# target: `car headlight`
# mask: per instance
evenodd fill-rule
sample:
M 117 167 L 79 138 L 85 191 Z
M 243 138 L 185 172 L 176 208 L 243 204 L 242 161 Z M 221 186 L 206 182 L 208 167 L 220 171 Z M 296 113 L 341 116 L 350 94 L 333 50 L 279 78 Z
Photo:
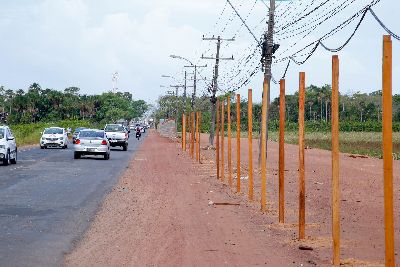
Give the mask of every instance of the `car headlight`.
M 63 140 L 63 137 L 60 137 L 59 140 Z

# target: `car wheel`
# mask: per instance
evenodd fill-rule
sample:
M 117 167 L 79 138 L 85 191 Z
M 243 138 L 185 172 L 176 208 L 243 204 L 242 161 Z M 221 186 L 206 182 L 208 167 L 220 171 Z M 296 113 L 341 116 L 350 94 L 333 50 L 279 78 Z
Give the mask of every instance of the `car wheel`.
M 17 157 L 18 153 L 16 149 L 15 154 L 15 155 L 14 159 L 10 159 L 10 163 L 13 164 L 17 164 Z
M 128 147 L 127 143 L 126 145 L 123 146 L 123 151 L 127 151 Z
M 80 159 L 81 158 L 81 154 L 76 152 L 74 152 L 74 159 Z
M 10 163 L 10 153 L 9 150 L 5 159 L 3 159 L 3 164 L 4 166 L 8 166 Z
M 44 146 L 40 146 L 40 149 L 44 149 L 45 147 Z
M 107 152 L 106 154 L 103 155 L 104 159 L 105 160 L 109 160 L 110 156 Z

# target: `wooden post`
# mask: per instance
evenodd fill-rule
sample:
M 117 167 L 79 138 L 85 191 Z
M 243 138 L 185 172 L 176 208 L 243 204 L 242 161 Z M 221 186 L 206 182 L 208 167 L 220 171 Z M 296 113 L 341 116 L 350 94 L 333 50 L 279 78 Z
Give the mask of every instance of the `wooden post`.
M 254 197 L 253 188 L 254 188 L 253 181 L 253 153 L 252 144 L 253 140 L 252 131 L 252 125 L 253 121 L 252 116 L 252 89 L 249 89 L 248 92 L 248 137 L 249 155 L 248 176 L 249 186 L 248 197 L 250 201 L 252 201 Z
M 392 43 L 391 38 L 388 34 L 383 37 L 383 50 L 382 83 L 383 102 L 382 106 L 383 116 L 382 124 L 383 134 L 383 155 L 384 189 L 384 211 L 385 233 L 385 266 L 395 266 L 394 241 L 394 230 L 393 207 L 393 160 L 392 149 L 393 151 L 392 142 Z
M 228 140 L 228 181 L 230 186 L 232 186 L 232 156 L 231 152 L 232 148 L 231 131 L 231 105 L 230 96 L 228 96 L 227 99 L 227 118 L 228 126 L 227 124 Z
M 193 111 L 191 114 L 191 143 L 190 152 L 191 158 L 194 158 L 194 149 L 195 133 L 195 114 Z
M 220 138 L 219 134 L 220 122 L 220 116 L 219 112 L 220 108 L 220 104 L 219 100 L 217 100 L 216 105 L 217 110 L 216 113 L 216 163 L 217 175 L 217 179 L 219 179 L 220 175 L 220 170 L 219 155 L 220 151 L 219 142 Z
M 184 114 L 182 114 L 182 150 L 185 151 L 186 151 L 186 115 Z
M 285 143 L 284 139 L 285 131 L 285 80 L 281 78 L 280 83 L 280 111 L 279 115 L 280 115 L 279 138 L 279 222 L 284 224 L 285 218 L 285 207 L 284 186 L 285 164 L 285 154 L 284 147 Z
M 198 156 L 197 154 L 198 159 L 198 162 L 201 163 L 201 128 L 200 130 L 201 124 L 201 112 L 198 112 L 198 117 L 197 124 L 198 122 L 197 130 L 198 128 L 197 135 L 198 135 L 197 140 L 198 140 L 197 142 L 197 146 L 198 146 L 197 150 Z
M 237 141 L 237 184 L 237 193 L 240 193 L 241 189 L 241 172 L 240 161 L 241 163 L 240 154 L 240 150 L 241 152 L 240 145 L 240 102 L 240 94 L 237 94 L 236 97 L 236 104 L 237 124 L 237 131 L 236 129 L 237 135 L 236 137 Z
M 305 90 L 305 73 L 300 71 L 299 80 L 299 113 L 298 117 L 299 129 L 299 141 L 298 139 L 299 147 L 299 239 L 305 239 L 305 165 L 304 159 L 305 157 L 305 149 L 304 140 L 305 136 L 304 131 L 305 131 L 304 126 Z
M 225 164 L 224 160 L 225 158 L 224 149 L 225 151 L 224 145 L 224 141 L 225 127 L 224 123 L 225 113 L 224 109 L 225 103 L 225 101 L 222 101 L 221 106 L 221 180 L 224 181 L 225 179 Z
M 332 58 L 332 98 L 331 102 L 332 122 L 332 187 L 332 227 L 333 249 L 333 266 L 340 266 L 340 188 L 339 165 L 339 59 L 337 55 L 333 55 Z
M 196 161 L 198 162 L 200 161 L 199 157 L 200 153 L 199 148 L 200 148 L 200 144 L 199 137 L 200 137 L 199 132 L 199 112 L 196 112 L 196 130 L 195 134 L 196 146 Z
M 187 128 L 188 138 L 189 154 L 190 154 L 191 138 L 191 116 L 190 112 L 187 116 L 187 122 L 188 120 Z
M 263 86 L 262 112 L 262 117 L 261 138 L 261 210 L 262 212 L 266 212 L 266 155 L 267 141 L 266 137 L 267 123 L 268 97 L 268 92 L 269 90 L 267 81 L 264 81 Z
M 192 113 L 189 113 L 188 117 L 187 121 L 188 119 L 188 125 L 187 127 L 189 139 L 188 138 L 189 142 L 188 140 L 189 146 L 189 155 L 192 155 L 190 154 L 192 143 Z

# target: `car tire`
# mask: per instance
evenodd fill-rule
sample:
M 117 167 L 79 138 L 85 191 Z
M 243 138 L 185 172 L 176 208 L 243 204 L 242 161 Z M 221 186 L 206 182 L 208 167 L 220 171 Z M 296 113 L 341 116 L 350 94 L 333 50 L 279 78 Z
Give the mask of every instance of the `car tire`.
M 44 146 L 40 146 L 40 149 L 44 149 L 45 147 Z
M 17 158 L 18 152 L 16 149 L 15 154 L 15 158 L 14 159 L 10 159 L 10 163 L 13 164 L 17 164 Z
M 111 154 L 107 153 L 105 154 L 104 155 L 104 160 L 109 160 L 110 156 L 110 155 Z
M 4 159 L 3 160 L 3 164 L 4 166 L 8 166 L 10 163 L 10 153 L 8 150 L 7 155 L 8 156 Z
M 80 159 L 81 158 L 81 154 L 76 152 L 74 152 L 74 159 Z
M 123 151 L 127 151 L 128 147 L 128 145 L 126 143 L 123 147 Z

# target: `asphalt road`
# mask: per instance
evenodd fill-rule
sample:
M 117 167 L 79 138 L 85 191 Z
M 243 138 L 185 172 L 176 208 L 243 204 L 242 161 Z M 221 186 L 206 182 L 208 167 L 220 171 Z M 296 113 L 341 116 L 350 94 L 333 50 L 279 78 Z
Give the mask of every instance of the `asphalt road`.
M 50 149 L 42 150 L 37 147 L 19 151 L 17 165 L 0 166 L 0 266 L 62 266 L 64 253 L 68 252 L 82 235 L 89 225 L 107 192 L 111 190 L 121 174 L 127 167 L 135 152 L 144 139 L 143 135 L 139 142 L 131 135 L 128 151 L 124 152 L 118 148 L 112 150 L 110 160 L 87 158 L 73 160 L 73 149 L 72 144 L 67 150 L 57 149 Z

